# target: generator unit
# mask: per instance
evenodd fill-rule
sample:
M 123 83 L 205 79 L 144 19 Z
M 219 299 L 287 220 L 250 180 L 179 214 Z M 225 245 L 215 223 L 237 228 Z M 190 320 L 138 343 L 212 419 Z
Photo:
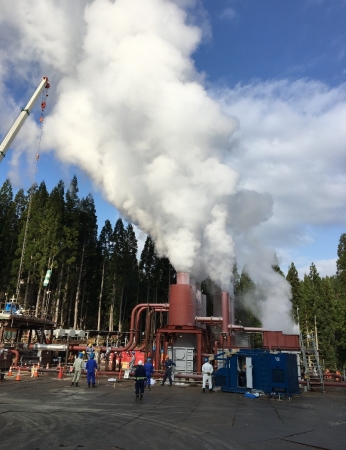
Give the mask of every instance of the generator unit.
M 252 389 L 262 391 L 267 394 L 278 393 L 289 396 L 300 393 L 297 357 L 295 353 L 272 352 L 272 351 L 248 349 L 237 349 L 220 353 L 213 358 L 216 360 L 223 361 L 224 366 L 215 372 L 214 377 L 214 386 L 219 386 L 223 392 L 245 393 Z

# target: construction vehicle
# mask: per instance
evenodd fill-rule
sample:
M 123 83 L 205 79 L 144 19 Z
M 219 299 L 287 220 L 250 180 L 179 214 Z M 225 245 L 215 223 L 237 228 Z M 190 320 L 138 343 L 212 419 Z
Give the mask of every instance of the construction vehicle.
M 7 151 L 26 119 L 29 115 L 31 111 L 37 100 L 40 96 L 44 90 L 49 89 L 50 85 L 47 77 L 43 77 L 43 78 L 33 95 L 30 99 L 26 106 L 21 111 L 19 115 L 0 144 L 0 163 L 5 156 Z M 42 110 L 46 107 L 46 103 L 43 99 L 41 105 Z

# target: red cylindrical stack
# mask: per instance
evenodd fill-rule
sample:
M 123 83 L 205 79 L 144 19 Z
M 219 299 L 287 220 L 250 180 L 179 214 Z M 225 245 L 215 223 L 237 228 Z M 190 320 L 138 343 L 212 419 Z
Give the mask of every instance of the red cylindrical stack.
M 189 284 L 189 273 L 177 273 L 177 282 L 180 284 L 171 285 L 169 303 L 169 325 L 178 326 L 195 326 L 196 306 L 195 297 L 194 297 L 192 288 Z

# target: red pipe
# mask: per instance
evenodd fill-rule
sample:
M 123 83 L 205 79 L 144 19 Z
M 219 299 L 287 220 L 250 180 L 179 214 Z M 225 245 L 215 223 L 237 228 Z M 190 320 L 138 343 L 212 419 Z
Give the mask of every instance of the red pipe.
M 229 318 L 229 296 L 228 292 L 222 292 L 222 333 L 224 334 L 228 334 L 228 325 L 230 321 Z
M 134 306 L 136 307 L 132 310 L 130 328 L 130 335 L 129 342 L 126 346 L 122 347 L 113 347 L 112 346 L 111 351 L 125 351 L 130 350 L 135 347 L 136 343 L 134 342 L 133 341 L 135 336 L 134 335 L 136 330 L 135 329 L 135 319 L 137 318 L 137 314 L 138 310 L 145 306 L 148 308 L 151 307 L 160 307 L 164 308 L 169 309 L 169 304 L 165 303 L 166 304 L 148 303 L 146 304 L 144 303 Z M 103 352 L 104 350 L 105 352 L 106 348 L 101 348 Z
M 18 365 L 19 361 L 19 351 L 14 349 L 8 349 L 8 352 L 14 354 L 15 356 L 14 361 L 13 359 L 13 363 L 16 367 Z
M 131 317 L 130 334 L 129 341 L 127 345 L 123 347 L 111 347 L 110 349 L 104 346 L 100 347 L 100 350 L 103 351 L 118 352 L 132 350 L 136 345 L 136 335 L 135 337 L 136 330 L 135 325 L 135 321 L 139 323 L 139 316 L 137 319 L 137 314 L 145 309 L 150 307 L 156 311 L 169 311 L 169 304 L 167 303 L 162 304 L 154 303 L 148 303 L 146 304 L 142 304 L 136 305 L 132 312 Z M 85 345 L 70 345 L 69 350 L 75 351 L 86 350 L 87 346 Z M 35 348 L 35 344 L 30 344 L 27 348 L 31 349 Z
M 136 335 L 133 343 L 128 350 L 132 350 L 136 345 L 136 336 L 137 338 L 137 343 L 140 341 L 139 330 L 140 315 L 145 309 L 152 308 L 155 312 L 160 311 L 168 311 L 169 309 L 169 304 L 142 304 L 141 308 L 137 311 L 136 318 L 136 330 L 135 328 Z M 111 351 L 123 351 L 118 349 L 114 350 L 112 347 Z
M 323 384 L 324 386 L 337 387 L 346 387 L 346 382 L 324 382 Z M 316 382 L 309 382 L 309 385 L 313 387 L 316 386 L 314 387 L 322 386 L 322 383 Z M 303 385 L 307 385 L 308 384 L 307 381 L 301 380 L 299 380 L 299 384 Z
M 140 320 L 140 316 L 144 310 L 148 309 L 148 307 L 147 306 L 143 306 L 143 307 L 139 309 L 137 313 L 136 326 L 136 336 L 135 341 L 139 342 L 140 341 L 139 328 Z M 150 306 L 155 312 L 160 311 L 167 311 L 168 309 L 169 308 L 158 306 L 157 308 L 156 305 L 158 304 L 155 304 L 155 307 Z M 135 347 L 135 343 L 130 349 L 131 350 Z

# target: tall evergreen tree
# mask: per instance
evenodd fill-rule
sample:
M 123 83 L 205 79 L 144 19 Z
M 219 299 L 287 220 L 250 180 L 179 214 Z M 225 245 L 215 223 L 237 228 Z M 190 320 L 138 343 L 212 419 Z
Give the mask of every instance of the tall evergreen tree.
M 106 220 L 104 226 L 101 231 L 98 242 L 98 247 L 101 257 L 100 261 L 101 265 L 101 276 L 99 292 L 98 314 L 97 325 L 97 330 L 105 329 L 105 323 L 101 321 L 101 317 L 105 317 L 102 313 L 103 300 L 105 288 L 107 281 L 107 276 L 108 276 L 110 260 L 113 253 L 113 243 L 112 239 L 113 231 L 110 221 Z
M 85 198 L 80 201 L 79 216 L 79 258 L 77 258 L 78 277 L 76 285 L 76 289 L 74 311 L 74 316 L 73 327 L 76 329 L 79 321 L 79 327 L 85 321 L 84 312 L 84 302 L 80 305 L 82 294 L 82 289 L 83 281 L 85 280 L 84 288 L 86 289 L 88 298 L 89 298 L 88 307 L 89 312 L 95 317 L 96 309 L 96 302 L 91 302 L 90 298 L 95 298 L 87 293 L 91 294 L 92 282 L 95 281 L 95 267 L 93 263 L 97 253 L 97 220 L 93 197 L 90 194 Z M 96 328 L 96 323 L 92 326 Z M 85 277 L 88 272 L 89 276 Z
M 125 237 L 122 270 L 123 283 L 122 296 L 120 299 L 119 310 L 119 329 L 123 327 L 123 324 L 127 325 L 132 308 L 135 304 L 137 299 L 138 283 L 138 267 L 137 256 L 138 246 L 137 239 L 134 232 L 132 224 L 128 224 L 125 231 Z
M 240 277 L 238 290 L 235 299 L 235 315 L 238 322 L 244 326 L 257 327 L 261 327 L 261 322 L 246 304 L 246 297 L 251 297 L 255 295 L 255 291 L 256 287 L 249 275 L 246 267 L 244 267 Z
M 292 300 L 292 316 L 295 322 L 298 323 L 298 312 L 301 306 L 302 302 L 302 294 L 301 283 L 299 277 L 298 272 L 293 262 L 292 262 L 289 268 L 286 278 L 289 283 L 290 283 L 291 287 L 292 297 L 291 302 Z
M 73 298 L 75 294 L 77 281 L 78 280 L 77 261 L 79 246 L 79 236 L 80 218 L 79 214 L 80 202 L 78 195 L 78 184 L 77 177 L 74 176 L 66 193 L 65 198 L 65 210 L 63 232 L 62 256 L 64 275 L 64 285 L 62 289 L 62 296 L 60 316 L 60 320 L 61 326 L 71 326 L 71 318 Z
M 141 253 L 139 264 L 139 269 L 141 282 L 145 287 L 145 301 L 148 302 L 151 300 L 154 301 L 153 297 L 154 296 L 150 297 L 150 292 L 154 285 L 155 274 L 157 262 L 157 259 L 155 251 L 155 246 L 154 242 L 148 234 L 143 249 Z
M 6 292 L 10 281 L 10 273 L 13 257 L 14 259 L 17 240 L 17 223 L 16 208 L 13 199 L 13 192 L 12 187 L 8 179 L 3 184 L 0 190 L 0 298 L 4 298 Z
M 124 272 L 124 266 L 123 266 L 125 246 L 125 230 L 123 222 L 120 217 L 115 224 L 113 235 L 114 249 L 111 264 L 111 273 L 112 283 L 110 299 L 109 318 L 109 331 L 113 331 L 115 320 L 118 320 L 119 327 L 119 331 L 122 332 L 121 318 L 119 315 L 120 305 L 122 302 L 124 291 L 124 280 L 123 276 Z
M 240 275 L 239 275 L 237 263 L 235 262 L 233 266 L 232 273 L 232 281 L 234 293 L 235 296 L 239 290 L 240 284 Z
M 335 280 L 335 284 L 337 300 L 338 321 L 336 333 L 337 349 L 338 358 L 340 363 L 345 364 L 346 360 L 346 332 L 345 334 L 346 326 L 346 233 L 344 233 L 340 236 L 337 253 L 338 257 L 336 264 L 337 268 Z

